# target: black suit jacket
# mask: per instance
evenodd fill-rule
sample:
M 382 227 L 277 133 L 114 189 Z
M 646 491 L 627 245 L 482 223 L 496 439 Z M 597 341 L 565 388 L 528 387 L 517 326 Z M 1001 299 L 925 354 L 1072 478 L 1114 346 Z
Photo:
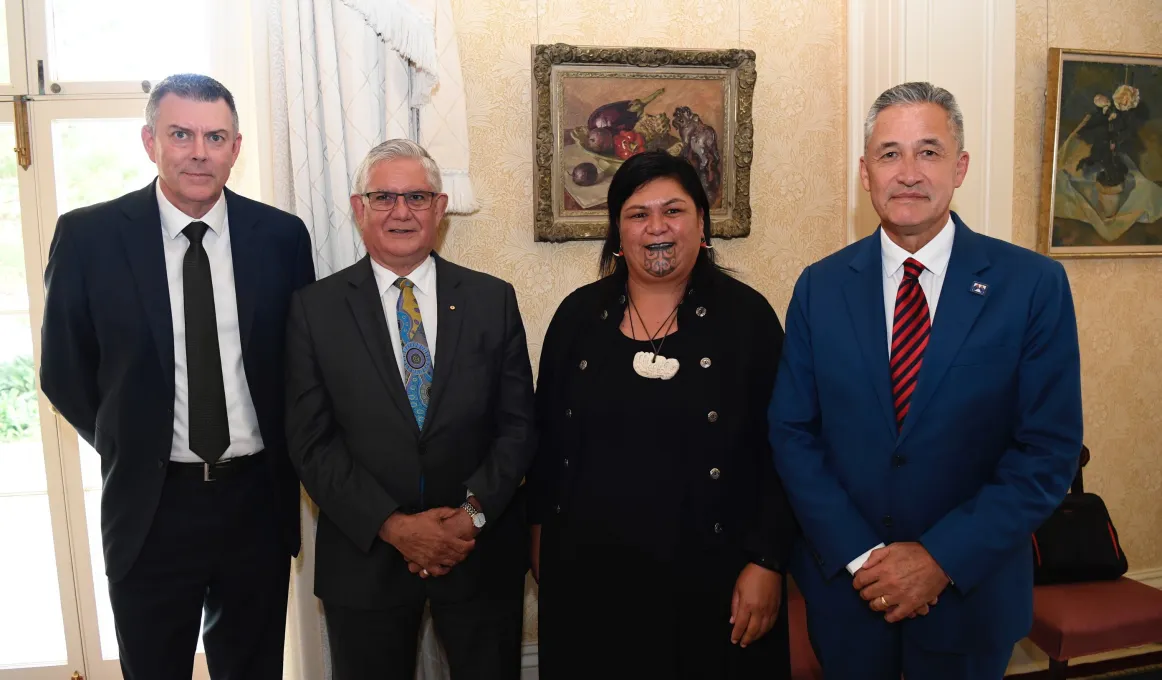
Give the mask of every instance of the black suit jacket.
M 145 188 L 107 202 L 71 211 L 58 219 L 45 275 L 46 297 L 42 329 L 41 387 L 54 407 L 100 455 L 103 480 L 101 522 L 107 575 L 115 582 L 129 572 L 149 531 L 165 477 L 172 446 L 175 381 L 173 330 L 161 224 L 154 182 Z M 244 367 L 280 506 L 278 510 L 288 555 L 298 551 L 298 483 L 285 453 L 284 402 L 284 342 L 286 313 L 293 291 L 315 279 L 308 231 L 299 218 L 225 190 L 226 196 Z
M 690 413 L 675 413 L 675 417 L 692 416 L 697 424 L 694 436 L 685 445 L 688 453 L 674 455 L 675 461 L 685 461 L 683 494 L 700 531 L 695 540 L 712 549 L 732 548 L 741 559 L 783 572 L 799 529 L 775 470 L 767 433 L 767 410 L 775 379 L 784 334 L 777 315 L 762 294 L 726 274 L 700 262 L 678 312 L 678 327 L 692 338 L 711 368 L 683 365 L 680 370 L 692 372 L 698 382 L 689 392 Z M 585 435 L 578 427 L 585 409 L 604 397 L 604 386 L 591 380 L 614 347 L 608 326 L 620 324 L 626 306 L 624 270 L 576 290 L 562 302 L 549 325 L 542 351 L 537 390 L 538 450 L 528 477 L 530 523 L 543 524 L 566 521 L 569 513 L 586 511 L 570 502 L 577 469 L 585 464 L 580 447 Z M 638 513 L 627 507 L 624 521 L 633 522 Z M 711 476 L 710 469 L 718 469 L 719 477 Z M 643 534 L 654 528 L 642 525 Z
M 501 579 L 522 579 L 527 567 L 525 516 L 519 487 L 532 456 L 534 443 L 532 376 L 524 329 L 512 285 L 437 257 L 438 330 L 431 398 L 423 432 L 418 429 L 395 361 L 383 306 L 369 257 L 296 293 L 288 322 L 287 383 L 289 452 L 307 491 L 320 508 L 316 548 L 316 595 L 331 603 L 354 607 L 385 607 L 414 599 L 426 584 L 408 571 L 403 555 L 377 536 L 382 525 L 393 511 L 412 513 L 438 507 L 457 507 L 465 501 L 467 488 L 477 495 L 488 521 L 470 556 L 447 575 L 427 582 L 427 587 L 447 598 L 467 598 Z M 422 500 L 420 492 L 421 473 L 426 481 Z

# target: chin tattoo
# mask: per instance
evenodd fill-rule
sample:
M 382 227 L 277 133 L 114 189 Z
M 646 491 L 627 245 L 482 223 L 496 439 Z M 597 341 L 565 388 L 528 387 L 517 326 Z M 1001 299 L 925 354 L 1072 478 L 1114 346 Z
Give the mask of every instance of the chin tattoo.
M 676 262 L 673 247 L 665 250 L 657 251 L 646 250 L 643 265 L 646 272 L 656 277 L 663 277 L 669 274 L 676 268 L 677 262 Z

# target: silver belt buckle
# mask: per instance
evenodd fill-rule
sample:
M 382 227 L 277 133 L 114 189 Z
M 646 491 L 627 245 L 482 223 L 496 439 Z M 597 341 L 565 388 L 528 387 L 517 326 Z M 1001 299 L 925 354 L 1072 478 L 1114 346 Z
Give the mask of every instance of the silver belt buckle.
M 203 464 L 204 470 L 204 481 L 209 482 L 216 481 L 211 475 L 211 466 L 208 462 Z

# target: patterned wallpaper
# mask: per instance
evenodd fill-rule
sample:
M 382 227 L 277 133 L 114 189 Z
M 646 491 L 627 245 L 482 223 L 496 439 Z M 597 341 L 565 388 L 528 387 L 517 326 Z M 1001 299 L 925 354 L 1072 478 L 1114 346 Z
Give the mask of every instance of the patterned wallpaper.
M 532 225 L 531 44 L 559 42 L 582 45 L 752 49 L 757 52 L 758 78 L 754 100 L 755 148 L 751 186 L 753 215 L 752 237 L 733 242 L 717 242 L 720 261 L 767 296 L 776 310 L 786 310 L 795 280 L 805 266 L 842 246 L 845 241 L 845 2 L 835 0 L 453 0 L 468 102 L 472 176 L 482 210 L 470 216 L 451 218 L 442 251 L 450 260 L 506 278 L 516 286 L 534 365 L 538 362 L 544 331 L 561 299 L 596 276 L 599 243 L 535 244 Z M 535 639 L 535 608 L 530 606 L 525 638 Z
M 766 294 L 777 310 L 785 310 L 795 280 L 803 267 L 844 244 L 845 64 L 844 3 L 840 0 L 725 0 L 455 0 L 454 5 L 468 102 L 472 175 L 482 207 L 477 214 L 451 219 L 442 252 L 460 263 L 501 276 L 516 285 L 534 362 L 538 361 L 542 336 L 558 304 L 569 292 L 595 278 L 599 243 L 535 244 L 532 225 L 531 44 L 558 42 L 586 45 L 638 45 L 695 48 L 750 48 L 758 54 L 758 79 L 754 103 L 756 139 L 752 178 L 753 236 L 734 242 L 717 243 L 723 263 L 739 271 L 740 277 Z
M 1082 356 L 1085 439 L 1094 458 L 1086 469 L 1087 490 L 1101 494 L 1118 529 L 1132 571 L 1162 567 L 1162 466 L 1159 455 L 1162 444 L 1162 417 L 1157 410 L 1162 401 L 1162 258 L 1065 260 L 1077 308 Z M 1041 199 L 1039 181 L 1041 169 L 1048 47 L 1162 54 L 1162 4 L 1155 0 L 1121 0 L 1110 5 L 1082 0 L 1017 0 L 1017 31 L 1015 151 L 1013 234 L 1016 244 L 1035 247 Z

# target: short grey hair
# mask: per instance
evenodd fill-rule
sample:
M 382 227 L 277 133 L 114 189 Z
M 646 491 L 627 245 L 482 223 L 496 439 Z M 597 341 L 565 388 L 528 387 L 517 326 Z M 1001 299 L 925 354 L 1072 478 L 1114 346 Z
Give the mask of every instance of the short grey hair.
M 197 74 L 176 74 L 163 79 L 152 88 L 146 108 L 146 123 L 152 134 L 156 134 L 156 124 L 161 100 L 169 93 L 184 99 L 203 102 L 215 102 L 221 99 L 225 101 L 231 113 L 234 132 L 239 132 L 239 119 L 234 99 L 230 91 L 218 81 L 208 76 Z
M 957 152 L 964 151 L 964 125 L 962 112 L 953 95 L 945 89 L 927 82 L 909 82 L 897 85 L 883 92 L 872 105 L 865 120 L 864 131 L 864 145 L 866 149 L 873 132 L 879 113 L 890 107 L 900 105 L 929 103 L 938 105 L 947 113 L 949 127 L 957 143 Z
M 367 154 L 355 172 L 353 191 L 355 195 L 363 195 L 366 191 L 373 168 L 380 163 L 400 159 L 417 159 L 425 170 L 431 190 L 438 193 L 442 192 L 442 182 L 440 170 L 436 162 L 422 146 L 408 139 L 400 138 L 385 141 L 372 148 Z

